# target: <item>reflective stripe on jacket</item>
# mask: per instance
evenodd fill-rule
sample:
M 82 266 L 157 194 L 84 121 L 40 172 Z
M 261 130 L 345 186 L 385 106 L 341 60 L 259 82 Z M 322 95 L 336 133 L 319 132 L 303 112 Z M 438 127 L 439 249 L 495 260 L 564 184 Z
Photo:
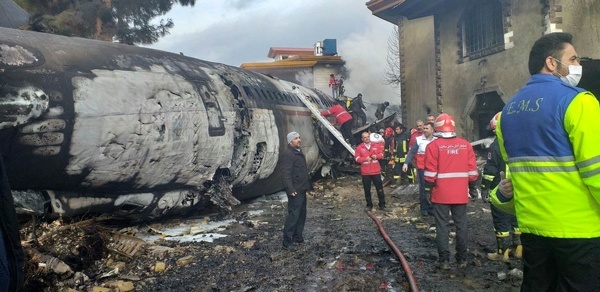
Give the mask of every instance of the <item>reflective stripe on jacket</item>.
M 597 100 L 592 94 L 581 89 L 564 84 L 557 77 L 547 74 L 536 74 L 531 77 L 527 84 L 504 106 L 497 128 L 497 133 L 501 151 L 511 170 L 511 177 L 514 189 L 514 206 L 521 231 L 547 237 L 560 238 L 589 238 L 600 237 L 600 138 L 597 121 L 600 116 L 600 107 Z
M 333 106 L 328 110 L 321 112 L 321 116 L 327 117 L 331 116 L 335 117 L 335 123 L 341 125 L 350 120 L 352 120 L 352 116 L 340 105 L 336 104 Z
M 424 169 L 426 148 L 432 141 L 437 139 L 437 137 L 432 137 L 430 141 L 423 135 L 416 137 L 415 144 L 411 148 L 406 159 L 406 164 L 411 163 L 415 158 L 417 169 Z
M 431 195 L 431 202 L 441 204 L 465 204 L 469 202 L 468 191 L 469 193 L 469 182 L 477 180 L 478 174 L 474 151 L 470 143 L 462 138 L 455 137 L 451 138 L 440 138 L 436 139 L 427 145 L 425 152 L 425 160 L 424 177 L 425 181 L 433 184 Z
M 355 150 L 355 161 L 361 165 L 361 175 L 376 175 L 381 173 L 381 167 L 378 160 L 383 159 L 383 145 L 379 143 L 370 143 L 369 149 L 365 143 L 360 143 Z M 368 161 L 368 157 L 374 154 L 376 155 L 376 159 Z

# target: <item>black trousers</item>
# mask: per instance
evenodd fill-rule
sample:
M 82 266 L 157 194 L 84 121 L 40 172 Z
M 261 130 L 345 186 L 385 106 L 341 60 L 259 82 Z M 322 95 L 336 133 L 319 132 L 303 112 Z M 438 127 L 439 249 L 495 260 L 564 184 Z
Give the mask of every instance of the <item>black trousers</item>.
M 520 238 L 523 245 L 523 253 L 524 277 L 520 291 L 600 291 L 600 238 L 580 239 L 558 238 L 549 238 L 527 233 L 523 233 Z
M 288 245 L 292 244 L 296 241 L 303 239 L 303 232 L 306 219 L 306 214 L 307 202 L 306 193 L 298 193 L 294 196 L 287 195 L 288 199 L 288 212 L 283 231 L 283 244 Z
M 459 204 L 451 205 L 432 203 L 435 218 L 436 230 L 436 236 L 435 240 L 439 257 L 439 261 L 449 261 L 450 256 L 449 243 L 449 228 L 448 230 L 450 213 L 456 227 L 456 259 L 458 263 L 467 260 L 467 227 L 467 204 Z
M 490 204 L 494 228 L 495 232 L 511 232 L 519 228 L 517 223 L 516 216 L 514 215 L 503 212 L 492 204 Z
M 372 182 L 375 186 L 378 198 L 379 207 L 384 209 L 385 205 L 385 198 L 383 190 L 383 186 L 380 173 L 375 175 L 362 175 L 362 180 L 367 207 L 372 208 L 373 206 L 371 192 L 371 184 Z
M 348 140 L 350 145 L 352 146 L 356 146 L 356 143 L 353 136 L 352 132 L 352 128 L 353 120 L 350 120 L 341 125 L 340 130 L 344 138 Z
M 432 211 L 432 206 L 427 198 L 426 199 L 425 192 L 425 191 L 424 169 L 419 169 L 417 170 L 419 182 L 419 192 L 420 210 L 422 214 L 426 214 Z
M 366 116 L 365 112 L 361 109 L 355 109 L 357 110 L 353 110 L 353 117 L 355 125 L 353 126 L 357 127 L 361 127 L 365 125 L 366 123 Z
M 0 291 L 9 291 L 10 283 L 10 269 L 7 257 L 6 249 L 5 240 L 3 233 L 0 228 Z

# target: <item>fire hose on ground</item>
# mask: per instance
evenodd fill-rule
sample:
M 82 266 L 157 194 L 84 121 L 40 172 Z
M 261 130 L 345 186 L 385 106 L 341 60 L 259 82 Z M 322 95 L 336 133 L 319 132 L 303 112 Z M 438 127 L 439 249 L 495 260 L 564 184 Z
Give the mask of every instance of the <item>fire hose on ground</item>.
M 380 220 L 369 211 L 366 211 L 367 215 L 375 222 L 382 236 L 386 242 L 394 252 L 397 257 L 400 261 L 405 273 L 410 286 L 411 291 L 418 292 L 419 290 L 418 286 L 411 269 L 406 260 L 404 256 L 389 237 L 385 231 L 382 225 Z

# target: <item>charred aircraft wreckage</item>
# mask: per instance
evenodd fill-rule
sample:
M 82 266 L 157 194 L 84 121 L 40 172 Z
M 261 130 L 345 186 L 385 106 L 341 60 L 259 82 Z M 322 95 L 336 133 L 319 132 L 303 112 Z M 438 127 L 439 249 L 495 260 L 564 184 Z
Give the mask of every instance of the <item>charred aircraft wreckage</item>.
M 310 111 L 299 98 L 306 97 L 321 110 L 331 107 L 333 99 L 323 93 L 272 77 L 229 66 L 156 50 L 113 43 L 4 28 L 0 29 L 0 150 L 3 155 L 16 204 L 24 210 L 38 214 L 72 216 L 88 213 L 111 213 L 141 219 L 180 214 L 195 208 L 203 208 L 209 201 L 227 209 L 243 200 L 282 190 L 280 162 L 280 152 L 286 146 L 285 135 L 291 131 L 300 132 L 310 172 L 317 172 L 331 154 L 332 139 L 319 123 L 315 123 Z

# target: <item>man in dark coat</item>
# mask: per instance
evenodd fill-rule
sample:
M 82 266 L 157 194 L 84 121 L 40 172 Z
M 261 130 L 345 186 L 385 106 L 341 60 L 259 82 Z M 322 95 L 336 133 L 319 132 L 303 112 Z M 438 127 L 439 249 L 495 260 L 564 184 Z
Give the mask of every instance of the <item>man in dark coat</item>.
M 285 188 L 288 200 L 288 212 L 283 231 L 283 247 L 288 250 L 293 251 L 297 250 L 294 244 L 300 244 L 304 242 L 303 231 L 306 218 L 306 213 L 307 201 L 306 192 L 311 189 L 311 183 L 305 156 L 301 150 L 301 139 L 299 133 L 295 132 L 290 132 L 287 136 L 288 145 L 283 151 L 281 156 L 283 184 Z
M 389 102 L 385 101 L 385 102 L 379 105 L 378 106 L 376 110 L 375 115 L 376 119 L 379 120 L 383 119 L 383 116 L 384 118 L 386 108 L 389 106 Z
M 24 280 L 24 256 L 21 244 L 19 232 L 19 226 L 16 217 L 15 207 L 2 157 L 0 153 L 0 246 L 0 291 L 21 291 Z
M 363 102 L 361 93 L 359 93 L 352 101 L 350 108 L 352 112 L 353 118 L 355 123 L 355 127 L 361 127 L 365 125 L 366 123 L 366 115 L 364 111 L 362 110 L 366 110 L 366 108 Z

